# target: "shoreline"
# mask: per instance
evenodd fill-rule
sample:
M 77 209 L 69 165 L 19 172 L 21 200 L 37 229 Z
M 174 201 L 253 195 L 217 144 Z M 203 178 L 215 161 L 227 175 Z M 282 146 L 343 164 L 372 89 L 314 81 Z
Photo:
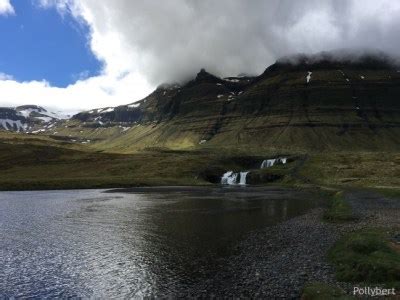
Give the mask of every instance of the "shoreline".
M 327 259 L 327 253 L 343 235 L 370 227 L 400 230 L 400 197 L 391 198 L 378 192 L 365 189 L 352 189 L 343 192 L 343 198 L 351 207 L 352 212 L 356 213 L 356 218 L 349 221 L 330 223 L 323 219 L 324 214 L 329 194 L 323 192 L 322 187 L 318 190 L 308 190 L 285 186 L 261 186 L 233 187 L 209 186 L 205 187 L 195 186 L 161 186 L 124 189 L 100 190 L 98 194 L 105 193 L 176 193 L 177 196 L 192 192 L 202 195 L 201 191 L 214 195 L 222 195 L 226 192 L 234 194 L 237 199 L 241 199 L 247 192 L 253 193 L 260 199 L 265 199 L 264 194 L 268 191 L 277 199 L 285 200 L 286 197 L 295 197 L 299 194 L 322 198 L 320 204 L 300 215 L 282 221 L 253 231 L 249 231 L 232 245 L 230 255 L 217 259 L 210 272 L 204 272 L 206 276 L 187 285 L 178 286 L 176 290 L 168 290 L 169 294 L 157 289 L 144 295 L 148 297 L 179 298 L 211 298 L 233 298 L 237 297 L 250 298 L 300 298 L 305 286 L 315 282 L 324 284 L 349 294 L 355 286 L 363 286 L 358 283 L 349 283 L 341 282 L 336 279 L 334 266 Z M 236 219 L 240 223 L 242 219 Z
M 192 288 L 185 296 L 194 297 L 218 297 L 295 298 L 300 298 L 304 288 L 308 283 L 319 282 L 341 290 L 350 296 L 354 286 L 364 286 L 360 283 L 353 283 L 341 282 L 336 279 L 334 266 L 329 263 L 326 256 L 331 247 L 344 235 L 354 231 L 371 227 L 400 229 L 400 199 L 391 199 L 364 191 L 352 191 L 346 193 L 346 197 L 353 209 L 358 209 L 360 219 L 351 222 L 335 223 L 328 223 L 323 220 L 324 208 L 315 208 L 305 214 L 266 228 L 253 232 L 235 247 L 235 255 L 229 259 L 227 268 L 219 272 L 212 278 Z M 151 295 L 156 297 L 162 295 Z M 370 199 L 365 201 L 366 197 Z
M 33 191 L 31 192 L 48 191 L 56 191 L 89 190 L 102 190 L 106 193 L 130 193 L 137 192 L 158 191 L 162 192 L 171 191 L 190 191 L 206 189 L 233 190 L 241 191 L 248 189 L 279 189 L 283 190 L 316 189 L 326 189 L 326 187 L 316 185 L 314 186 L 305 186 L 293 185 L 279 184 L 275 183 L 270 185 L 250 185 L 239 186 L 241 185 L 233 186 L 228 186 L 217 184 L 191 185 L 146 185 L 123 187 L 104 186 L 96 187 L 97 186 L 89 187 L 59 187 L 61 188 L 53 187 L 46 188 L 40 187 L 36 189 L 3 189 L 0 186 L 0 192 L 26 192 Z

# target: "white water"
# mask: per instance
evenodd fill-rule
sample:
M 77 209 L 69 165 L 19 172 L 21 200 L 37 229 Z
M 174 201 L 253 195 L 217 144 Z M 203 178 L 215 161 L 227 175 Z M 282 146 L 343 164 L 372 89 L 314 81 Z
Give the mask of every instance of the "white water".
M 224 174 L 221 179 L 221 184 L 231 185 L 235 185 L 237 181 L 237 179 L 238 173 L 234 173 L 233 171 L 229 171 L 225 173 Z
M 265 168 L 269 168 L 274 166 L 276 164 L 286 164 L 287 162 L 287 158 L 281 157 L 282 158 L 272 159 L 268 159 L 263 161 L 260 167 L 261 169 Z
M 263 168 L 267 168 L 271 167 L 275 164 L 276 160 L 277 159 L 267 159 L 269 160 L 264 160 L 262 163 L 260 168 L 263 169 Z
M 239 185 L 246 185 L 246 180 L 247 174 L 250 172 L 240 172 L 240 180 Z
M 222 177 L 221 178 L 221 184 L 226 185 L 246 185 L 246 179 L 247 175 L 249 172 L 248 171 L 244 172 L 236 173 L 232 171 L 227 171 L 229 172 L 224 173 Z M 239 178 L 239 183 L 238 181 Z

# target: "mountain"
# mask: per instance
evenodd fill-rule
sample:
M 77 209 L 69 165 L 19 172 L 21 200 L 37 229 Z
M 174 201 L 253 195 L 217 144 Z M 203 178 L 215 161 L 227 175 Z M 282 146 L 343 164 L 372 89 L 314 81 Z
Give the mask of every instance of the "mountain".
M 238 77 L 220 78 L 201 70 L 194 79 L 182 85 L 163 85 L 141 101 L 127 105 L 93 110 L 76 114 L 70 121 L 71 126 L 57 129 L 58 134 L 77 136 L 97 140 L 100 148 L 118 151 L 128 151 L 153 147 L 165 147 L 175 149 L 212 148 L 283 149 L 300 151 L 345 150 L 361 149 L 365 150 L 390 149 L 398 149 L 400 144 L 400 72 L 387 58 L 367 56 L 357 60 L 338 61 L 325 57 L 316 60 L 298 56 L 295 63 L 289 60 L 280 60 L 266 69 L 264 73 L 256 77 Z
M 251 76 L 220 78 L 202 70 L 190 81 L 180 84 L 163 84 L 141 101 L 121 106 L 100 108 L 79 113 L 68 119 L 64 120 L 36 106 L 2 109 L 0 119 L 9 121 L 4 125 L 8 129 L 31 132 L 37 135 L 18 134 L 0 129 L 0 164 L 3 168 L 0 178 L 0 189 L 31 189 L 123 187 L 153 185 L 198 185 L 219 184 L 223 175 L 228 182 L 234 177 L 246 180 L 250 184 L 282 183 L 300 185 L 393 188 L 400 186 L 400 68 L 384 56 L 338 59 L 324 55 L 317 57 L 300 56 L 282 59 L 270 66 L 259 76 Z M 271 163 L 269 168 L 260 168 Z
M 44 132 L 48 129 L 55 126 L 57 121 L 67 119 L 69 116 L 64 115 L 51 112 L 42 107 L 34 105 L 25 105 L 23 106 L 19 106 L 14 108 L 0 107 L 0 129 L 9 131 L 24 132 L 29 132 L 33 133 Z

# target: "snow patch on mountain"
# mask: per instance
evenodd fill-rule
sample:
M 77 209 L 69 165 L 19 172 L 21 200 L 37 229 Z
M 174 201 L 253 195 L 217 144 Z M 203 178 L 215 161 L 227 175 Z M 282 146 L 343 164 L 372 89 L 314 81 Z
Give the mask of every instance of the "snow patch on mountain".
M 25 131 L 27 129 L 28 125 L 24 123 L 21 122 L 21 120 L 2 119 L 1 119 L 0 118 L 0 123 L 5 130 L 15 130 L 19 132 L 21 131 Z
M 134 103 L 127 106 L 130 108 L 136 108 L 140 106 L 140 103 Z
M 48 123 L 52 121 L 54 119 L 50 117 L 36 117 L 36 119 L 38 119 L 46 123 Z
M 42 107 L 38 106 L 22 106 L 20 107 L 16 107 L 15 109 L 17 112 L 17 114 L 26 118 L 32 117 L 37 118 L 39 118 L 35 116 L 40 115 L 49 118 L 59 120 L 63 120 L 68 119 L 71 117 L 68 115 L 66 115 L 62 113 L 57 113 L 49 111 Z
M 309 71 L 306 77 L 307 83 L 309 83 L 311 79 L 312 72 Z
M 34 105 L 25 105 L 12 108 L 6 107 L 0 107 L 0 129 L 4 130 L 20 132 L 24 132 L 33 131 L 44 130 L 53 127 L 55 123 L 61 120 L 65 120 L 71 117 L 60 112 L 56 113 L 48 110 L 42 107 Z
M 101 115 L 102 114 L 114 111 L 115 108 L 111 107 L 107 107 L 109 108 L 105 108 L 100 111 Z

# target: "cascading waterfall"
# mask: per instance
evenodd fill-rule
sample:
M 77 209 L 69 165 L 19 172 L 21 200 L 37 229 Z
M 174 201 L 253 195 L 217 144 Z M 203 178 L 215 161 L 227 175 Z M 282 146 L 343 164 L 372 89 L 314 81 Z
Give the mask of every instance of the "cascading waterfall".
M 221 184 L 229 185 L 233 185 L 237 183 L 236 182 L 238 174 L 233 172 L 234 171 L 229 171 L 225 173 L 224 173 L 221 179 Z
M 239 185 L 246 185 L 246 180 L 247 174 L 250 172 L 240 172 L 240 180 Z
M 221 178 L 221 184 L 226 185 L 246 185 L 246 180 L 247 174 L 250 172 L 242 172 L 236 173 L 232 171 L 227 171 L 229 172 L 224 173 L 222 177 Z M 238 183 L 238 179 L 239 177 L 239 181 Z
M 263 169 L 263 168 L 267 168 L 272 167 L 275 163 L 276 159 L 267 159 L 269 160 L 264 160 L 262 163 L 260 168 Z
M 249 172 L 249 171 L 236 172 L 230 171 L 226 171 L 221 178 L 221 184 L 224 185 L 242 185 L 242 186 L 247 184 L 247 176 Z M 287 162 L 287 158 L 285 157 L 278 157 L 280 158 L 268 159 L 264 160 L 261 165 L 260 167 L 261 169 L 268 168 L 272 167 L 277 164 L 286 164 Z
M 272 159 L 268 159 L 263 161 L 260 168 L 262 169 L 265 168 L 269 168 L 275 165 L 276 164 L 286 164 L 287 162 L 287 158 L 282 157 L 280 158 Z

